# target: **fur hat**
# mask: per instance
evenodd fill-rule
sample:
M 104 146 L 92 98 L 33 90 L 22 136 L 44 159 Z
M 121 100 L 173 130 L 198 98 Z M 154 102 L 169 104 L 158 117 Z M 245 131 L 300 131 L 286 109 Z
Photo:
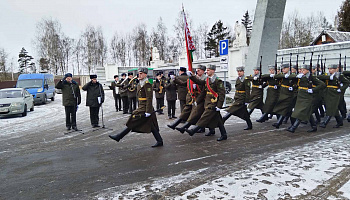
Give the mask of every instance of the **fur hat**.
M 216 70 L 216 66 L 211 64 L 209 64 L 207 68 L 207 69 Z
M 206 70 L 206 66 L 202 65 L 198 65 L 196 69 L 200 69 L 204 71 Z
M 236 67 L 236 71 L 244 71 L 246 69 L 242 66 L 238 66 L 240 67 Z
M 140 67 L 138 70 L 138 72 L 142 72 L 143 73 L 148 74 L 148 69 L 145 67 Z

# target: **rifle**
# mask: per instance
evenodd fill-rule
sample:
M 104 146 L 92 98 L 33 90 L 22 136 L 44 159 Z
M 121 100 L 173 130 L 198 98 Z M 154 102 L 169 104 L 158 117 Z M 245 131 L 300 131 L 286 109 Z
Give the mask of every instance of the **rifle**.
M 343 72 L 342 71 L 341 62 L 341 55 L 340 53 L 339 64 L 339 73 Z
M 291 75 L 292 71 L 292 62 L 291 61 L 292 53 L 290 53 L 290 62 L 289 60 L 290 65 L 289 70 Z
M 344 71 L 346 71 L 346 57 L 345 55 L 344 66 Z
M 275 64 L 275 76 L 277 73 L 277 55 L 276 53 Z
M 303 58 L 303 64 L 305 64 L 305 55 Z
M 321 73 L 324 74 L 323 67 L 323 55 L 321 55 L 321 66 L 320 64 Z
M 259 81 L 260 82 L 261 82 L 262 74 L 262 55 L 261 57 L 260 61 L 260 65 L 259 69 L 260 67 Z
M 296 70 L 298 74 L 298 59 L 299 55 L 297 55 L 296 66 Z
M 324 66 L 324 71 L 326 74 L 326 57 L 324 63 L 324 64 L 323 68 Z
M 319 69 L 319 61 L 320 55 L 318 55 L 317 63 L 316 68 L 316 76 L 317 76 L 319 72 L 318 67 Z
M 308 79 L 309 85 L 309 89 L 313 88 L 312 87 L 312 62 L 313 54 L 314 52 L 311 53 L 310 64 L 310 70 Z

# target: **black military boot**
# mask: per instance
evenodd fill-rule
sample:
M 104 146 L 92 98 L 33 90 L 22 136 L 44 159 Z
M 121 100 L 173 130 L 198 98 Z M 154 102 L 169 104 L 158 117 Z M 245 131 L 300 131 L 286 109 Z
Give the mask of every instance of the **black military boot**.
M 316 132 L 317 130 L 317 124 L 312 115 L 311 115 L 309 120 L 311 127 L 311 129 L 306 132 Z
M 131 129 L 127 127 L 128 128 L 126 128 L 120 132 L 120 133 L 113 136 L 111 135 L 109 135 L 110 138 L 117 141 L 118 142 L 126 135 L 131 131 Z
M 205 132 L 205 128 L 202 128 L 198 130 L 197 133 L 204 133 Z
M 247 118 L 246 120 L 247 126 L 247 127 L 243 129 L 245 130 L 251 130 L 252 128 L 252 123 L 250 118 Z
M 233 115 L 231 113 L 227 113 L 223 118 L 223 122 L 224 124 L 226 120 L 231 116 Z
M 175 122 L 170 125 L 167 125 L 168 127 L 174 130 L 175 130 L 175 127 L 179 124 L 180 124 L 182 120 L 180 119 L 178 119 L 174 121 Z
M 218 141 L 227 140 L 227 134 L 226 130 L 224 126 L 225 125 L 221 123 L 219 124 L 219 128 L 221 135 L 221 137 L 216 140 Z
M 195 126 L 193 127 L 195 128 L 190 129 L 186 129 L 186 133 L 187 131 L 191 137 L 192 136 L 196 133 L 197 133 L 197 131 L 201 128 L 203 127 Z
M 350 113 L 347 118 L 347 121 L 350 122 Z
M 204 135 L 206 136 L 210 136 L 215 135 L 215 128 L 209 128 L 209 132 Z
M 321 118 L 319 112 L 317 111 L 314 112 L 316 119 L 315 123 L 316 121 L 316 125 L 317 124 L 321 122 Z
M 269 118 L 267 113 L 263 113 L 265 114 L 261 114 L 263 115 L 260 117 L 261 118 L 255 121 L 258 122 L 262 123 L 266 121 L 267 119 L 268 121 L 268 117 Z
M 287 124 L 288 120 L 290 117 L 288 116 L 286 116 L 283 121 L 284 124 Z
M 190 127 L 192 125 L 188 122 L 184 122 L 186 123 L 181 127 L 180 128 L 176 127 L 175 129 L 177 130 L 183 134 L 186 130 L 186 129 Z
M 338 127 L 343 126 L 343 118 L 340 116 L 335 116 L 335 118 L 337 123 L 334 127 L 333 125 L 333 128 L 340 128 Z
M 301 122 L 299 119 L 296 119 L 294 123 L 286 130 L 293 133 L 294 133 L 297 128 Z
M 284 121 L 285 117 L 284 116 L 280 116 L 278 119 L 278 121 L 271 126 L 273 126 L 277 128 L 279 128 L 283 121 Z
M 331 116 L 325 116 L 325 119 L 324 120 L 319 126 L 323 128 L 327 128 L 326 127 L 329 122 L 331 118 Z
M 159 130 L 151 130 L 152 133 L 157 142 L 152 146 L 150 147 L 158 147 L 163 146 L 163 141 L 161 135 L 159 134 Z
M 250 110 L 252 109 L 247 109 L 249 115 L 251 115 L 251 114 L 254 110 L 255 109 Z

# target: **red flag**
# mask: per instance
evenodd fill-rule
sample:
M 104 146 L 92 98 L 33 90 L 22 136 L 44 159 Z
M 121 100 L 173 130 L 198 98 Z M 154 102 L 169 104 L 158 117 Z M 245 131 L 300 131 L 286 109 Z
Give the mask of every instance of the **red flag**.
M 192 71 L 192 63 L 193 59 L 192 52 L 195 51 L 195 48 L 188 26 L 184 9 L 183 7 L 184 24 L 185 37 L 186 41 L 186 46 L 188 62 L 188 70 Z

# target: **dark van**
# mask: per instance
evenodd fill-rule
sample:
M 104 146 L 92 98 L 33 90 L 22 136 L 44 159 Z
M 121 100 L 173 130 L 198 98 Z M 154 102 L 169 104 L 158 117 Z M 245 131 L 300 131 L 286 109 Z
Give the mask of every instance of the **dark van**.
M 53 74 L 48 74 L 45 73 L 41 74 L 21 74 L 18 78 L 16 86 L 18 88 L 25 88 L 29 93 L 33 95 L 34 101 L 36 103 L 46 103 L 48 99 L 51 99 L 51 101 L 54 101 L 55 95 L 55 89 L 54 78 Z

